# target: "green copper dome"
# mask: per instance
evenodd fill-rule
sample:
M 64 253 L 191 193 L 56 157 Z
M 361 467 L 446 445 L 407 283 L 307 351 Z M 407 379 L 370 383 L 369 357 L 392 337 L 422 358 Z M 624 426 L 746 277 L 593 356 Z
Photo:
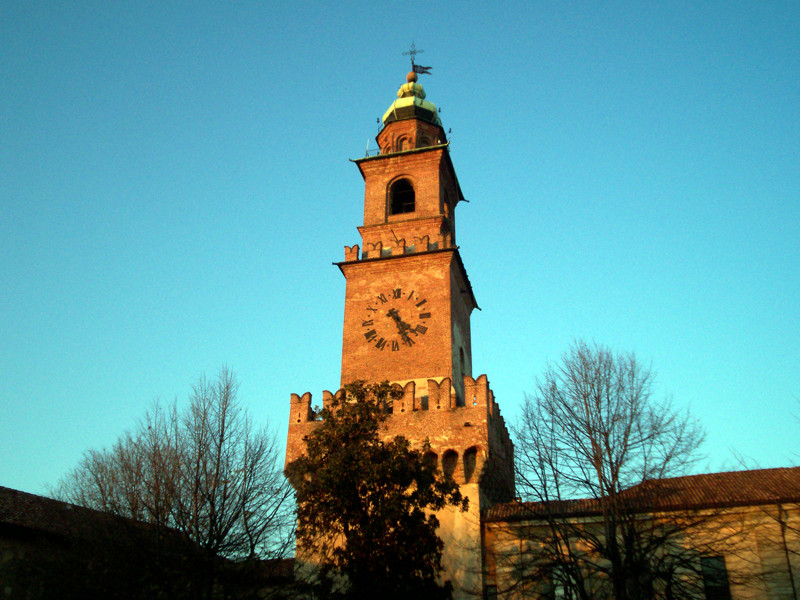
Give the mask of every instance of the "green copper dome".
M 422 85 L 416 82 L 418 78 L 416 73 L 412 72 L 407 75 L 407 82 L 401 86 L 397 94 L 398 98 L 392 104 L 383 116 L 383 124 L 386 125 L 391 122 L 404 119 L 417 118 L 441 126 L 441 122 L 438 116 L 436 106 L 432 103 L 425 100 L 426 95 Z

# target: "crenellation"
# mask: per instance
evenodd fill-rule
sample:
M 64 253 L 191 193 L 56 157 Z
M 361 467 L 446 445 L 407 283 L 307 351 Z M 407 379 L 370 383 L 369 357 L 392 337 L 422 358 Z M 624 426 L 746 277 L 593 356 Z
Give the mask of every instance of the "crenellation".
M 416 410 L 415 401 L 415 395 L 416 385 L 414 381 L 410 381 L 403 386 L 402 391 L 402 396 L 394 402 L 393 409 L 393 414 L 403 414 L 410 413 Z
M 428 401 L 429 410 L 451 409 L 451 382 L 450 378 L 443 378 L 441 382 L 438 382 L 434 379 L 428 379 Z
M 491 419 L 503 421 L 499 407 L 485 375 L 481 375 L 477 378 L 463 376 L 466 402 L 465 406 L 459 406 L 451 378 L 445 377 L 438 381 L 434 379 L 427 379 L 427 393 L 419 395 L 416 383 L 413 379 L 401 385 L 396 383 L 394 385 L 401 395 L 393 404 L 392 414 L 402 414 L 414 412 L 441 412 L 461 410 L 471 411 L 477 410 L 480 415 L 481 409 L 488 408 L 484 415 Z M 312 400 L 311 391 L 301 394 L 291 393 L 291 412 L 295 423 L 317 420 L 311 404 Z M 328 390 L 322 390 L 322 408 L 329 408 L 334 397 L 341 398 L 346 394 L 344 388 L 340 388 L 335 393 Z M 423 403 L 422 399 L 427 399 L 427 403 Z
M 301 396 L 294 393 L 291 394 L 291 413 L 296 423 L 306 422 L 314 420 L 313 411 L 311 404 L 311 392 L 306 392 Z
M 359 246 L 360 245 L 356 244 L 352 246 L 345 246 L 345 261 L 355 261 L 359 260 Z
M 484 373 L 476 379 L 469 376 L 464 376 L 465 402 L 467 406 L 477 406 L 486 407 L 489 394 L 489 386 L 488 379 Z

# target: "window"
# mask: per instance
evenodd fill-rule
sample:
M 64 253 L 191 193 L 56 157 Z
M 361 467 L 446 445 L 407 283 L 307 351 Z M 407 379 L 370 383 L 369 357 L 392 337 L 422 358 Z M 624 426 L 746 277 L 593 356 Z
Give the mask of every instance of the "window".
M 705 596 L 706 600 L 731 600 L 728 576 L 724 556 L 710 556 L 708 557 L 701 557 L 701 566 Z
M 390 211 L 391 215 L 415 212 L 415 193 L 413 187 L 409 181 L 405 179 L 400 179 L 392 184 L 389 191 Z
M 552 567 L 550 575 L 550 588 L 545 595 L 546 598 L 554 600 L 571 600 L 575 597 L 572 591 L 569 581 L 569 577 L 564 567 L 556 565 Z

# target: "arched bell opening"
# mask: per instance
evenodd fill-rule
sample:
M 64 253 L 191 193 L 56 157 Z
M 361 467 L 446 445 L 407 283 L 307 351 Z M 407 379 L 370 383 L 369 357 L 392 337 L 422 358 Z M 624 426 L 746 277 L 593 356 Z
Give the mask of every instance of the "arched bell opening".
M 410 213 L 415 211 L 415 192 L 413 186 L 409 180 L 405 179 L 400 179 L 390 184 L 389 193 L 390 215 Z

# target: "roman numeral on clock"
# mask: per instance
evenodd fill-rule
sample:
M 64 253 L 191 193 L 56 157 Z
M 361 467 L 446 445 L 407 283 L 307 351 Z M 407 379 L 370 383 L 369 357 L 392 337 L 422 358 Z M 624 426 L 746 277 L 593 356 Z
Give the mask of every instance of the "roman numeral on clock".
M 372 329 L 372 330 L 367 331 L 364 335 L 367 341 L 371 341 L 377 337 L 377 333 L 376 330 Z

